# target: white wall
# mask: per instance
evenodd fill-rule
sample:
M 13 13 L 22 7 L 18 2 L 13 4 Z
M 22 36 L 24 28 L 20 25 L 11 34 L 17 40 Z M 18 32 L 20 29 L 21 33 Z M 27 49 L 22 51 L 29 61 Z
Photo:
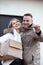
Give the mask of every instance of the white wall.
M 0 14 L 4 14 L 13 15 L 21 15 L 21 16 L 25 13 L 29 12 L 30 14 L 31 12 L 34 18 L 35 23 L 40 24 L 43 29 L 43 1 L 34 1 L 22 0 L 0 0 Z
M 43 1 L 35 1 L 23 0 L 0 0 L 0 14 L 4 14 L 13 15 L 21 15 L 22 17 L 23 14 L 28 12 L 32 14 L 33 16 L 34 23 L 36 24 L 36 23 L 40 25 L 41 27 L 42 32 L 43 30 Z M 43 61 L 42 63 L 43 59 L 43 52 L 42 54 L 43 50 L 43 42 L 40 47 L 41 49 L 41 65 L 43 65 Z

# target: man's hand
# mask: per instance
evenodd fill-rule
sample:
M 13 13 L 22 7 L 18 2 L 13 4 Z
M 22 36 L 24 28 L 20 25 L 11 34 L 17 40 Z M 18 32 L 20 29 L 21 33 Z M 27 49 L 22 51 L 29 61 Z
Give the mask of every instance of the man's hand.
M 40 30 L 40 26 L 39 25 L 35 25 L 34 28 L 37 33 L 38 33 L 42 30 Z

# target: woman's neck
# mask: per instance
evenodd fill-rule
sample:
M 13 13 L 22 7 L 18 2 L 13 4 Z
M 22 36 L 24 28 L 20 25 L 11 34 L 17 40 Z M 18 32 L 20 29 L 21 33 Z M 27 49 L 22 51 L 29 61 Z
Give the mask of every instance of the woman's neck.
M 15 30 L 19 33 L 20 32 L 19 29 L 17 29 Z
M 20 32 L 19 29 L 12 29 L 15 30 L 19 33 Z

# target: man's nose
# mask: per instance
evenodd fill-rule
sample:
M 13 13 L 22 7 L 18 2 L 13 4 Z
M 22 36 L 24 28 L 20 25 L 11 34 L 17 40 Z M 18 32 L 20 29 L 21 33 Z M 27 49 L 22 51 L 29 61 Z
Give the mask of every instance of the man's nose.
M 22 25 L 23 25 L 27 23 L 25 20 L 23 23 L 22 21 Z
M 24 23 L 25 24 L 27 24 L 26 20 Z

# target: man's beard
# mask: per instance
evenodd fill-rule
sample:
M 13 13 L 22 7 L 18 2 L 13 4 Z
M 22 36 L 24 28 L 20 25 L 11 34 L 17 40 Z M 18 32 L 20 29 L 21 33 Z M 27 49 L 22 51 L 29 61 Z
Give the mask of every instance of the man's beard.
M 28 28 L 32 26 L 32 24 L 30 25 L 23 25 L 24 28 Z

